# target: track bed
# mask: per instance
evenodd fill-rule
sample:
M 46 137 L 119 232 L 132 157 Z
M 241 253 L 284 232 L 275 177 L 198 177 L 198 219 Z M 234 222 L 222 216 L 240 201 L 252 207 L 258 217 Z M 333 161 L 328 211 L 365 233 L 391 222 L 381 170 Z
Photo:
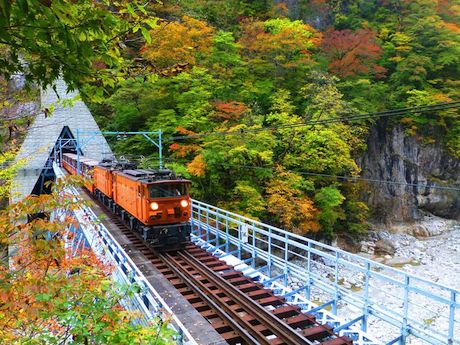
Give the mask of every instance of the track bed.
M 228 344 L 267 344 L 274 345 L 289 344 L 293 345 L 308 344 L 337 345 L 350 345 L 354 344 L 349 338 L 337 336 L 328 325 L 322 325 L 311 315 L 302 313 L 299 307 L 287 304 L 283 297 L 275 296 L 273 291 L 254 281 L 196 245 L 189 243 L 183 251 L 159 253 L 155 252 L 144 243 L 138 234 L 134 233 L 115 216 L 102 206 L 105 214 L 110 218 L 130 241 L 132 246 L 136 247 L 197 311 L 203 316 Z

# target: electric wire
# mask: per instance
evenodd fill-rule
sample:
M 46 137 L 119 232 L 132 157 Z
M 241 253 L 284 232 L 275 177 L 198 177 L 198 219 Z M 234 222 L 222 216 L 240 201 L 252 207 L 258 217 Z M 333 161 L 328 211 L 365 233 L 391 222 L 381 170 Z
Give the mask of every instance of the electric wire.
M 295 173 L 301 175 L 320 177 L 334 178 L 340 180 L 355 182 L 362 181 L 376 183 L 382 183 L 391 185 L 395 185 L 408 186 L 420 188 L 432 188 L 444 190 L 459 191 L 460 193 L 460 188 L 434 185 L 403 182 L 383 180 L 367 178 L 359 176 L 352 176 L 334 175 L 322 173 L 318 173 L 302 171 L 290 170 L 286 170 L 284 171 Z M 273 169 L 266 167 L 256 167 L 241 165 L 227 165 L 225 162 L 223 165 L 227 166 L 238 167 L 248 169 Z
M 378 112 L 366 113 L 348 116 L 344 116 L 325 119 L 306 121 L 297 123 L 278 126 L 271 126 L 258 128 L 244 129 L 237 131 L 212 132 L 200 134 L 178 136 L 174 136 L 164 139 L 163 142 L 203 138 L 212 136 L 241 135 L 247 133 L 251 133 L 265 131 L 276 131 L 281 129 L 292 128 L 322 124 L 326 124 L 340 122 L 344 122 L 364 120 L 386 117 L 400 116 L 408 114 L 421 113 L 451 109 L 456 108 L 460 108 L 460 101 L 453 101 L 455 102 L 439 103 L 430 105 L 397 109 Z
M 301 175 L 308 176 L 318 177 L 333 178 L 338 180 L 354 182 L 358 182 L 363 181 L 363 182 L 380 183 L 391 185 L 407 186 L 412 187 L 416 187 L 421 189 L 426 188 L 454 191 L 460 191 L 460 187 L 444 186 L 435 185 L 404 182 L 392 181 L 368 178 L 359 176 L 331 175 L 333 174 L 320 173 L 305 171 L 301 171 L 285 169 L 284 171 Z M 255 166 L 243 165 L 224 163 L 213 164 L 218 165 L 231 168 L 231 167 L 247 169 L 259 169 L 274 172 L 274 168 L 266 166 Z M 163 161 L 166 161 L 180 163 L 188 163 L 191 161 L 185 160 L 181 160 L 170 158 L 163 158 Z M 143 158 L 147 161 L 151 160 L 158 161 L 158 158 L 153 157 L 151 158 Z

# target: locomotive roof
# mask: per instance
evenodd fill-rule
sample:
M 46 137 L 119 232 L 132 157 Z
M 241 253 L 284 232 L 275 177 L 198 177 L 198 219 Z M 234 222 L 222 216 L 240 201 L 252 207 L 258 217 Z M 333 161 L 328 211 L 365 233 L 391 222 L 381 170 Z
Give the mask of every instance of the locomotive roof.
M 98 165 L 99 163 L 98 161 L 84 156 L 80 156 L 80 163 L 92 166 Z M 74 160 L 77 160 L 78 158 L 77 154 L 71 153 L 64 153 L 63 156 L 66 156 Z
M 112 170 L 114 173 L 122 175 L 130 179 L 144 183 L 185 182 L 192 182 L 189 180 L 180 178 L 174 174 L 173 170 L 167 169 L 136 169 L 134 163 L 126 161 L 106 161 L 98 162 L 92 159 L 80 156 L 80 163 L 92 166 L 98 166 L 102 168 Z M 63 155 L 77 161 L 77 155 L 73 153 L 66 153 Z
M 123 170 L 136 169 L 136 164 L 132 162 L 126 161 L 102 160 L 98 165 L 101 169 L 102 168 L 110 170 Z
M 156 170 L 150 169 L 129 169 L 127 170 L 121 170 L 116 172 L 116 174 L 125 175 L 123 176 L 127 177 L 132 180 L 138 181 L 144 183 L 174 182 L 191 182 L 190 180 L 179 178 L 175 175 L 173 171 L 168 169 L 160 169 Z

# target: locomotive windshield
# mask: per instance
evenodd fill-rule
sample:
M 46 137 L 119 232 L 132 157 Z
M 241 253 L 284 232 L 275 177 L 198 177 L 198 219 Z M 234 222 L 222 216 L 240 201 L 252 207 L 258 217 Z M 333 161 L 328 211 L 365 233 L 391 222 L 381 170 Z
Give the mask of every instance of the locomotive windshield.
M 165 183 L 163 184 L 155 184 L 149 185 L 149 192 L 150 198 L 157 198 L 176 197 L 185 196 L 189 194 L 189 183 Z

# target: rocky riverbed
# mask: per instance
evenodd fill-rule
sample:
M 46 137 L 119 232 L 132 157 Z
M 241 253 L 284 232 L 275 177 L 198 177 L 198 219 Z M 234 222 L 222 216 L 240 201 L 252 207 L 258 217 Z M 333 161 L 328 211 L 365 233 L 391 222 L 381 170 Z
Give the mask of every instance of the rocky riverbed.
M 437 217 L 430 217 L 410 228 L 418 230 L 412 235 L 405 233 L 391 233 L 387 231 L 383 231 L 371 233 L 369 240 L 361 242 L 362 246 L 362 250 L 361 255 L 394 267 L 399 268 L 404 271 L 447 286 L 460 290 L 460 223 L 452 221 L 448 221 Z
M 448 221 L 435 217 L 429 217 L 419 224 L 410 226 L 412 230 L 417 230 L 411 234 L 403 233 L 391 233 L 387 231 L 380 231 L 371 234 L 369 240 L 362 242 L 362 251 L 361 255 L 397 268 L 427 280 L 460 290 L 460 223 Z M 448 306 L 440 305 L 428 299 L 416 295 L 411 299 L 418 308 L 416 312 L 412 314 L 418 316 L 418 321 L 426 325 L 447 333 L 448 325 Z M 379 337 L 383 337 L 391 330 L 379 322 L 373 330 L 373 334 Z M 425 342 L 410 336 L 407 344 L 414 345 L 425 344 Z M 385 306 L 392 308 L 398 307 L 398 302 L 388 298 Z M 380 290 L 392 288 L 383 284 Z M 460 335 L 460 329 L 456 329 L 456 334 Z M 411 229 L 402 229 L 406 231 Z M 374 292 L 378 294 L 379 290 Z
M 398 269 L 429 281 L 460 290 L 460 223 L 431 216 L 418 223 L 389 230 L 380 229 L 370 233 L 367 239 L 361 242 L 359 255 Z M 447 335 L 448 328 L 449 306 L 445 304 L 435 302 L 431 299 L 415 293 L 410 293 L 410 304 L 409 311 L 410 317 L 420 323 L 425 330 L 429 333 L 431 329 L 435 329 Z M 369 295 L 375 306 L 403 314 L 403 303 L 404 289 L 383 280 L 375 280 L 370 283 Z M 340 279 L 339 284 L 344 288 L 363 295 L 365 277 L 364 273 L 353 271 L 340 265 L 339 270 Z M 400 333 L 398 329 L 371 316 L 368 329 L 373 336 L 386 342 L 396 337 Z M 313 271 L 321 276 L 326 282 L 334 277 L 334 262 L 320 257 L 313 265 Z M 346 318 L 359 315 L 361 310 L 340 302 L 338 313 Z M 313 299 L 319 304 L 329 301 L 331 296 L 317 288 L 312 295 Z M 404 276 L 383 267 L 375 271 L 400 281 L 404 281 Z M 427 285 L 421 284 L 417 286 L 449 299 L 451 295 L 441 290 L 433 289 Z M 411 345 L 428 344 L 410 335 L 407 343 Z M 291 282 L 293 288 L 300 287 L 302 283 L 295 280 Z M 460 323 L 455 332 L 460 338 Z M 298 264 L 302 266 L 303 262 L 299 260 Z

